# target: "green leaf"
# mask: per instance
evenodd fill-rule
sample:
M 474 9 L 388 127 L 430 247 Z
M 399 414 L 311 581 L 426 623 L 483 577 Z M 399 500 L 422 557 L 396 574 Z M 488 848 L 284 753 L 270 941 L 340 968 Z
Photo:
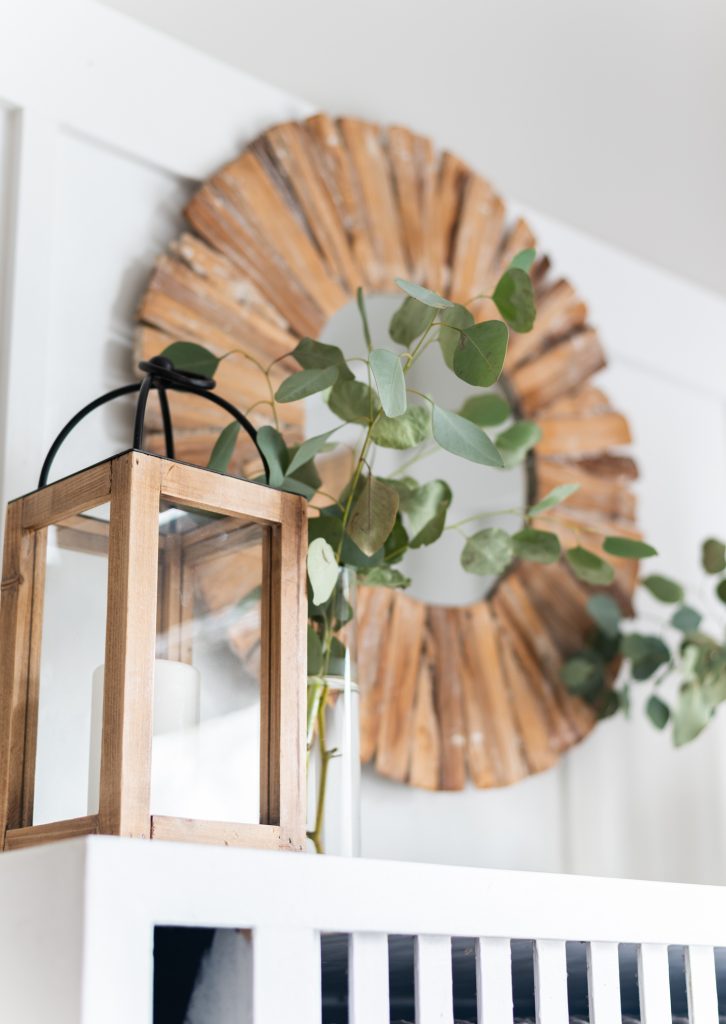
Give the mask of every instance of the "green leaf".
M 659 637 L 647 636 L 634 633 L 621 637 L 620 648 L 622 655 L 631 660 L 631 671 L 634 679 L 640 681 L 650 678 L 657 669 L 671 660 L 670 650 Z
M 642 581 L 642 585 L 658 600 L 665 603 L 677 603 L 683 600 L 684 594 L 682 586 L 676 582 L 668 578 L 658 575 L 651 575 Z
M 303 338 L 291 354 L 304 369 L 324 369 L 337 366 L 339 373 L 339 379 L 353 379 L 354 375 L 348 366 L 343 353 L 339 347 L 323 343 L 310 338 Z
M 385 543 L 384 548 L 384 559 L 387 564 L 394 564 L 401 561 L 408 549 L 409 545 L 409 541 L 408 534 L 401 519 L 400 506 L 393 529 Z
M 591 596 L 587 603 L 587 610 L 590 616 L 600 629 L 609 637 L 619 637 L 620 625 L 622 619 L 622 613 L 618 604 L 610 595 L 599 593 Z
M 449 369 L 454 369 L 454 356 L 457 349 L 462 343 L 463 339 L 462 334 L 463 330 L 474 326 L 474 318 L 468 309 L 462 305 L 456 304 L 442 311 L 437 318 L 442 325 L 439 329 L 438 339 L 444 360 Z
M 401 278 L 396 278 L 394 283 L 408 295 L 427 306 L 437 309 L 444 309 L 455 305 L 451 301 L 424 287 Z
M 322 645 L 318 632 L 308 625 L 307 630 L 307 672 L 308 676 L 314 676 L 318 674 L 322 671 L 323 659 Z
M 420 406 L 410 406 L 403 415 L 393 418 L 382 416 L 376 421 L 371 434 L 372 440 L 381 447 L 392 448 L 402 450 L 414 447 L 430 437 L 431 431 L 431 417 L 428 408 Z
M 500 425 L 511 415 L 511 409 L 507 401 L 501 396 L 497 394 L 478 395 L 468 398 L 457 414 L 481 427 L 488 427 Z
M 300 494 L 310 500 L 321 485 L 321 480 L 313 461 L 308 461 L 304 465 L 297 467 L 293 473 L 288 469 L 281 485 L 282 489 L 292 493 Z
M 281 403 L 297 401 L 331 387 L 338 379 L 340 370 L 335 366 L 330 366 L 324 369 L 307 369 L 299 371 L 291 375 L 280 384 L 275 395 L 276 400 Z
M 722 579 L 717 586 L 716 590 L 716 594 L 723 603 L 726 603 L 726 579 Z
M 514 547 L 511 536 L 499 528 L 487 528 L 468 538 L 461 553 L 461 565 L 468 572 L 481 576 L 500 574 L 508 567 L 514 556 Z
M 213 378 L 219 364 L 221 360 L 204 347 L 196 343 L 185 341 L 179 341 L 173 343 L 165 348 L 160 355 L 170 360 L 176 370 L 183 371 L 206 377 Z
M 369 324 L 365 303 L 365 299 L 363 289 L 359 286 L 356 292 L 356 299 L 359 312 L 361 319 L 366 347 L 369 352 L 372 346 Z
M 530 331 L 534 323 L 536 312 L 534 298 L 534 289 L 528 273 L 517 267 L 509 269 L 503 274 L 494 291 L 492 298 L 500 313 L 515 332 L 522 333 Z
M 580 546 L 576 546 L 566 552 L 566 558 L 575 575 L 584 582 L 593 585 L 609 585 L 614 580 L 614 568 L 592 552 Z
M 685 634 L 693 633 L 697 631 L 702 619 L 701 613 L 686 605 L 683 605 L 675 611 L 671 619 L 671 625 Z
M 639 560 L 657 555 L 656 549 L 649 545 L 641 541 L 619 536 L 609 536 L 604 540 L 603 548 L 606 552 L 617 557 Z
M 397 589 L 405 589 L 410 585 L 411 581 L 410 579 L 397 570 L 389 566 L 376 566 L 369 569 L 359 570 L 357 575 L 359 583 L 370 586 L 382 586 Z
M 529 272 L 536 258 L 536 250 L 532 247 L 521 251 L 514 257 L 510 263 L 510 268 L 518 269 Z
M 271 426 L 266 425 L 257 430 L 257 445 L 267 461 L 269 472 L 268 483 L 274 487 L 281 487 L 287 469 L 289 454 L 284 440 L 281 434 Z
M 523 420 L 516 423 L 498 435 L 496 439 L 496 446 L 501 454 L 503 463 L 506 468 L 510 468 L 519 464 L 523 461 L 527 454 L 541 440 L 542 432 L 538 425 L 530 421 Z
M 301 443 L 293 453 L 291 460 L 287 468 L 287 475 L 292 475 L 299 469 L 306 464 L 324 449 L 330 436 L 339 428 L 332 428 L 334 429 L 308 439 Z
M 558 560 L 560 556 L 560 543 L 556 534 L 528 527 L 521 530 L 512 537 L 515 555 L 525 560 L 545 564 L 552 563 Z
M 670 717 L 670 710 L 667 704 L 654 694 L 649 697 L 646 706 L 646 713 L 651 722 L 657 729 L 662 730 L 668 722 Z
M 370 353 L 369 362 L 376 384 L 381 405 L 386 416 L 393 418 L 403 415 L 407 406 L 405 381 L 400 358 L 393 352 L 387 349 L 375 349 Z
M 380 408 L 380 404 L 377 396 L 367 384 L 354 380 L 340 380 L 333 386 L 328 399 L 328 404 L 331 411 L 341 419 L 347 422 L 367 424 L 375 417 Z
M 505 324 L 499 320 L 490 320 L 467 328 L 453 353 L 453 368 L 456 375 L 467 383 L 481 387 L 490 387 L 500 378 L 506 355 L 509 333 Z
M 570 692 L 582 697 L 591 697 L 602 687 L 604 680 L 604 665 L 601 659 L 595 654 L 591 652 L 583 652 L 567 660 L 561 668 L 561 677 L 565 685 Z
M 490 439 L 482 430 L 463 417 L 433 405 L 432 428 L 434 438 L 441 447 L 454 454 L 479 464 L 498 467 L 504 466 L 502 456 Z
M 333 549 L 324 538 L 320 537 L 312 541 L 308 549 L 307 560 L 308 575 L 313 591 L 313 604 L 319 606 L 328 601 L 334 590 L 338 579 L 339 569 Z
M 435 316 L 435 311 L 431 306 L 423 304 L 414 298 L 408 296 L 390 320 L 389 333 L 392 340 L 398 344 L 407 347 L 416 339 L 428 330 Z
M 705 571 L 710 574 L 715 574 L 723 572 L 726 568 L 726 545 L 720 541 L 712 538 L 707 540 L 703 543 L 702 550 L 702 564 Z
M 532 516 L 537 515 L 560 504 L 578 490 L 580 486 L 579 484 L 564 484 L 555 487 L 536 503 L 530 507 L 528 515 Z
M 402 510 L 409 528 L 409 547 L 416 548 L 431 544 L 440 537 L 444 527 L 447 512 L 452 500 L 452 493 L 448 485 L 443 480 L 434 480 L 420 487 L 402 502 Z
M 224 473 L 228 471 L 230 461 L 233 454 L 240 429 L 240 423 L 235 420 L 226 426 L 220 434 L 214 446 L 208 463 L 207 468 L 215 472 Z
M 399 503 L 399 497 L 395 490 L 369 474 L 365 480 L 364 486 L 356 500 L 347 525 L 347 532 L 358 547 L 367 555 L 372 555 L 383 547 L 394 526 Z
M 683 685 L 679 692 L 676 705 L 671 714 L 673 723 L 673 741 L 675 746 L 679 747 L 695 739 L 709 723 L 712 715 L 712 709 L 705 699 L 700 686 L 696 683 L 688 682 Z

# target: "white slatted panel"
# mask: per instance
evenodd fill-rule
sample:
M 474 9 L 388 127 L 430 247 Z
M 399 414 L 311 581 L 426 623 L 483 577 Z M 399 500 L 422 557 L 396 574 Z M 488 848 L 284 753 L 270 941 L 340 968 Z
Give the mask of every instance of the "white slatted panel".
M 714 952 L 712 947 L 691 945 L 686 948 L 685 959 L 686 979 L 690 1024 L 719 1024 Z
M 476 963 L 478 1024 L 510 1024 L 513 1020 L 513 1000 L 511 966 L 511 944 L 509 939 L 501 938 L 479 938 L 476 944 Z
M 388 1024 L 389 1014 L 388 942 L 386 934 L 374 933 L 354 933 L 349 937 L 349 1024 Z
M 536 1019 L 537 1024 L 566 1024 L 568 1017 L 566 946 L 564 941 L 556 940 L 536 940 L 534 944 L 534 972 Z
M 260 927 L 253 930 L 245 976 L 251 998 L 246 1001 L 240 1024 L 275 1024 L 294 1018 L 296 1024 L 320 1024 L 322 1014 L 321 997 L 320 933 L 307 929 Z
M 590 1024 L 621 1024 L 621 1003 L 618 949 L 617 943 L 609 942 L 590 942 L 587 947 L 588 985 L 590 1016 Z
M 450 937 L 424 935 L 415 937 L 415 1014 L 416 1024 L 453 1024 L 453 987 Z
M 639 945 L 638 954 L 638 975 L 640 1007 L 642 1024 L 660 1024 L 671 1019 L 671 1005 L 668 958 L 668 949 L 666 945 L 647 943 Z

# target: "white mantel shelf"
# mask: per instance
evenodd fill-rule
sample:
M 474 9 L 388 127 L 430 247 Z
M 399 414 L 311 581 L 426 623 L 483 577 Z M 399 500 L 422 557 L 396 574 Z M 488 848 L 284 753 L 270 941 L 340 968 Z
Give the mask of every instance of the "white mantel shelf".
M 264 1022 L 287 1019 L 292 1004 L 297 1022 L 320 1021 L 320 933 L 351 934 L 351 1001 L 365 998 L 355 990 L 355 964 L 366 973 L 365 999 L 371 999 L 373 975 L 387 988 L 387 935 L 416 936 L 418 968 L 425 963 L 429 983 L 451 984 L 450 937 L 470 937 L 491 954 L 506 940 L 534 940 L 540 958 L 537 984 L 545 987 L 567 940 L 588 942 L 596 972 L 612 973 L 612 952 L 622 943 L 636 943 L 647 961 L 653 952 L 654 980 L 663 968 L 661 953 L 670 945 L 686 946 L 689 978 L 705 980 L 705 1000 L 715 1010 L 716 980 L 708 974 L 714 947 L 726 947 L 726 889 L 721 888 L 322 857 L 94 836 L 3 854 L 0 858 L 0 988 L 6 1020 L 60 1024 L 148 1024 L 151 1020 L 153 927 L 171 925 L 239 930 L 238 975 L 247 1010 L 241 1021 Z M 486 975 L 485 954 L 479 969 Z M 358 1019 L 373 1024 L 376 1016 Z

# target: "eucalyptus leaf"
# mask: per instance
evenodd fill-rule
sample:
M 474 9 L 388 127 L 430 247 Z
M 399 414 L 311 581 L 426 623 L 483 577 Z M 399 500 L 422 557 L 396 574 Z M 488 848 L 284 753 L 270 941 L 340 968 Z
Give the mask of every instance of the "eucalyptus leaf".
M 659 637 L 649 636 L 633 633 L 622 637 L 620 643 L 621 654 L 631 660 L 631 672 L 634 679 L 640 681 L 650 678 L 657 669 L 666 664 L 671 660 L 670 650 Z
M 657 555 L 657 550 L 650 545 L 641 541 L 621 536 L 609 536 L 604 540 L 603 548 L 606 552 L 617 557 L 639 560 Z
M 523 461 L 529 451 L 533 449 L 541 438 L 542 434 L 540 427 L 534 422 L 521 420 L 511 426 L 497 436 L 496 441 L 496 446 L 500 453 L 505 467 L 510 468 L 519 464 Z
M 507 401 L 501 396 L 497 394 L 474 395 L 466 400 L 457 414 L 481 427 L 490 427 L 500 425 L 511 415 L 511 409 Z
M 508 567 L 514 556 L 514 546 L 511 537 L 505 531 L 498 528 L 487 528 L 468 538 L 461 553 L 461 565 L 467 572 L 483 576 L 500 574 Z
M 365 585 L 372 586 L 382 586 L 397 589 L 405 589 L 410 585 L 411 580 L 399 571 L 389 566 L 376 566 L 369 569 L 361 570 L 357 574 L 359 582 Z
M 381 447 L 403 450 L 416 446 L 431 436 L 431 415 L 428 408 L 420 406 L 409 406 L 404 414 L 393 418 L 383 415 L 376 421 L 371 434 L 372 440 Z
M 670 710 L 667 704 L 656 695 L 652 694 L 648 699 L 645 710 L 648 717 L 654 726 L 660 730 L 664 729 L 670 718 Z
M 602 686 L 604 681 L 604 664 L 598 656 L 590 652 L 583 652 L 567 660 L 561 668 L 561 677 L 566 687 L 570 692 L 582 697 L 593 697 Z
M 449 369 L 454 369 L 454 356 L 457 350 L 463 342 L 463 330 L 473 327 L 475 322 L 473 316 L 465 306 L 456 304 L 438 313 L 437 320 L 443 326 L 439 326 L 438 340 L 444 360 Z
M 280 488 L 289 492 L 299 494 L 310 500 L 321 485 L 321 480 L 313 461 L 308 461 L 303 465 L 296 468 L 294 472 L 291 472 L 289 466 Z
M 297 401 L 331 387 L 339 379 L 339 370 L 337 366 L 330 366 L 323 369 L 307 369 L 296 372 L 285 379 L 278 388 L 275 397 L 278 402 L 285 403 Z
M 258 447 L 266 459 L 269 471 L 268 482 L 273 487 L 281 487 L 286 472 L 289 458 L 287 446 L 281 434 L 273 426 L 265 425 L 258 430 L 256 439 Z
M 307 672 L 308 676 L 316 676 L 322 671 L 323 659 L 322 645 L 318 632 L 308 625 L 307 632 Z
M 441 447 L 454 454 L 480 464 L 501 468 L 503 464 L 502 456 L 490 439 L 482 430 L 463 417 L 434 405 L 432 417 L 432 429 L 434 438 Z
M 529 516 L 537 515 L 559 505 L 578 490 L 579 490 L 580 484 L 564 484 L 555 487 L 536 503 L 529 508 Z
M 726 570 L 726 545 L 722 542 L 713 538 L 709 538 L 703 543 L 702 550 L 702 565 L 705 571 L 710 574 L 717 574 Z
M 514 257 L 510 263 L 511 268 L 519 269 L 528 273 L 530 270 L 536 258 L 536 250 L 532 247 L 521 251 Z
M 682 586 L 678 583 L 668 578 L 658 575 L 650 575 L 642 581 L 642 585 L 658 600 L 664 603 L 678 603 L 683 601 L 684 594 Z
M 390 322 L 389 333 L 392 340 L 398 344 L 407 347 L 428 330 L 436 314 L 434 308 L 421 302 L 414 298 L 407 296 L 403 303 L 394 314 Z
M 348 366 L 343 353 L 339 347 L 321 342 L 310 338 L 302 338 L 291 354 L 304 369 L 324 369 L 337 366 L 339 373 L 339 379 L 353 379 L 354 375 Z
M 534 323 L 536 312 L 534 298 L 534 290 L 529 274 L 519 267 L 514 267 L 507 270 L 500 279 L 494 291 L 492 298 L 500 313 L 512 329 L 520 333 L 525 333 L 531 330 Z
M 512 536 L 515 556 L 530 561 L 546 564 L 556 562 L 560 556 L 560 543 L 556 534 L 549 532 L 527 527 Z
M 575 575 L 584 582 L 593 585 L 609 585 L 614 580 L 614 568 L 593 552 L 577 545 L 566 552 L 566 558 Z
M 208 463 L 207 468 L 215 472 L 226 473 L 235 448 L 241 425 L 235 420 L 226 426 L 220 434 L 214 446 Z
M 587 612 L 600 629 L 609 637 L 618 637 L 622 618 L 622 612 L 616 601 L 609 594 L 600 593 L 590 596 L 587 603 Z
M 333 413 L 346 422 L 368 425 L 380 410 L 380 404 L 377 396 L 367 384 L 354 380 L 339 380 L 333 387 L 328 398 L 328 405 Z
M 372 555 L 383 547 L 394 526 L 399 503 L 399 497 L 395 490 L 372 475 L 368 475 L 361 491 L 354 504 L 347 526 L 347 532 L 356 545 L 367 555 Z
M 392 530 L 384 545 L 384 561 L 388 564 L 392 565 L 402 560 L 409 547 L 409 537 L 401 519 L 400 504 L 399 505 L 399 510 Z
M 376 384 L 381 405 L 385 414 L 393 419 L 404 414 L 407 405 L 405 379 L 400 358 L 393 352 L 387 349 L 374 349 L 369 355 L 369 362 Z
M 213 378 L 221 360 L 203 346 L 196 343 L 185 341 L 177 341 L 166 347 L 159 355 L 171 361 L 175 370 L 192 373 L 204 377 Z
M 671 619 L 671 625 L 685 634 L 693 633 L 697 631 L 702 620 L 701 614 L 694 609 L 686 605 L 683 605 L 675 611 Z
M 420 285 L 401 278 L 395 278 L 395 284 L 408 295 L 427 306 L 437 309 L 443 309 L 455 305 L 451 301 Z
M 722 602 L 726 604 L 726 579 L 722 579 L 718 584 L 716 588 L 716 593 L 718 597 Z
M 330 437 L 338 428 L 335 428 L 322 434 L 310 438 L 301 443 L 297 449 L 293 452 L 290 462 L 287 468 L 287 475 L 293 474 L 312 459 L 324 449 Z
M 339 573 L 339 567 L 332 547 L 324 538 L 320 537 L 312 541 L 308 549 L 307 560 L 307 570 L 313 593 L 313 604 L 319 606 L 328 601 L 335 588 Z
M 676 704 L 671 713 L 673 724 L 673 741 L 675 746 L 679 747 L 695 739 L 709 723 L 712 715 L 712 709 L 704 698 L 701 688 L 697 683 L 687 682 L 680 689 Z
M 402 507 L 409 530 L 409 547 L 416 548 L 431 544 L 441 536 L 445 523 L 446 515 L 452 499 L 452 491 L 443 480 L 434 480 L 423 485 L 405 500 Z
M 456 375 L 467 383 L 480 387 L 490 387 L 500 378 L 506 356 L 509 333 L 505 324 L 499 320 L 490 320 L 466 328 L 459 344 L 455 348 L 453 356 L 453 368 Z

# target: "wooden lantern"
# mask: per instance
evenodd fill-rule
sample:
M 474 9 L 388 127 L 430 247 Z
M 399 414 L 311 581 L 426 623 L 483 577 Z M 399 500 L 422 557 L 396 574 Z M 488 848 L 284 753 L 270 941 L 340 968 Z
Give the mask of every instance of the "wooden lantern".
M 3 850 L 89 833 L 301 850 L 305 841 L 305 572 L 306 514 L 304 498 L 257 484 L 133 449 L 11 502 L 7 513 L 0 613 L 0 823 Z M 249 615 L 258 615 L 260 769 L 258 820 L 246 823 L 197 814 L 198 805 L 221 806 L 218 794 L 203 790 L 189 803 L 205 767 L 204 754 L 224 746 L 215 732 L 204 737 L 205 722 L 194 721 L 194 704 L 199 702 L 195 649 L 221 635 L 232 664 L 243 665 L 233 654 L 235 631 L 249 638 Z M 101 615 L 105 599 L 105 641 L 95 674 L 67 663 L 54 692 L 47 680 L 60 674 L 46 643 L 58 636 L 81 656 L 86 619 Z M 44 614 L 51 578 L 57 591 L 58 563 L 70 551 L 79 564 L 69 575 L 74 594 L 54 602 L 54 623 Z M 78 588 L 99 576 L 98 565 L 107 570 L 105 593 L 78 610 Z M 78 784 L 70 798 L 50 799 L 58 780 L 74 775 Z M 41 749 L 45 786 L 40 810 L 36 769 Z M 228 793 L 245 783 L 240 774 L 224 780 Z M 80 736 L 66 742 L 63 723 L 71 721 Z M 91 675 L 101 680 L 95 705 Z M 168 691 L 161 701 L 158 688 L 162 675 Z M 161 799 L 154 797 L 159 765 Z

